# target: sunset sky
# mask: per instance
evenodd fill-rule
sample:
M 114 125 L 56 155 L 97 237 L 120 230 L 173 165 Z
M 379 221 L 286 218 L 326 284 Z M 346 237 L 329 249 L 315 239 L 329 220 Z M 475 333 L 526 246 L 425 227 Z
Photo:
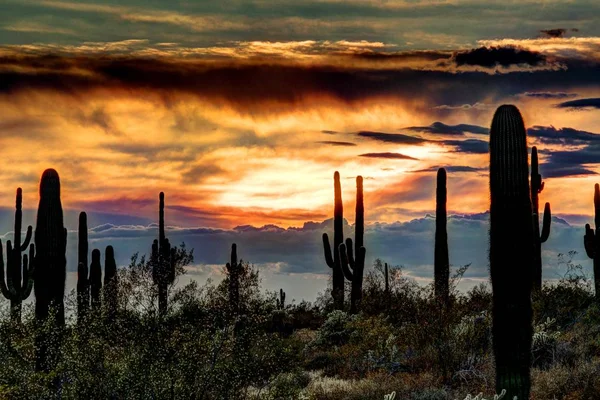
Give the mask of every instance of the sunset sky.
M 3 156 L 0 231 L 11 231 L 15 189 L 23 187 L 26 224 L 34 221 L 41 172 L 51 166 L 60 173 L 68 229 L 76 230 L 76 214 L 83 209 L 90 214 L 96 246 L 115 245 L 121 266 L 135 251 L 148 252 L 156 226 L 158 192 L 165 191 L 172 240 L 195 248 L 197 279 L 218 278 L 232 241 L 237 241 L 241 256 L 263 268 L 268 289 L 286 288 L 294 297 L 312 299 L 325 284 L 330 272 L 324 262 L 319 235 L 332 227 L 334 170 L 341 173 L 346 218 L 351 226 L 354 220 L 355 176 L 364 176 L 368 264 L 378 257 L 406 267 L 409 275 L 426 281 L 432 275 L 434 225 L 427 215 L 435 212 L 435 172 L 440 165 L 448 169 L 448 203 L 451 264 L 473 263 L 468 275 L 473 282 L 487 280 L 488 130 L 495 107 L 508 102 L 519 106 L 529 130 L 529 146 L 538 145 L 546 187 L 539 200 L 553 204 L 553 236 L 544 247 L 545 279 L 560 273 L 556 253 L 577 250 L 577 260 L 590 270 L 591 261 L 584 257 L 581 224 L 592 221 L 594 183 L 600 180 L 600 7 L 598 1 L 370 0 L 339 0 L 169 1 L 104 1 L 5 0 L 0 3 L 0 137 Z M 76 255 L 76 231 L 69 240 L 70 259 Z

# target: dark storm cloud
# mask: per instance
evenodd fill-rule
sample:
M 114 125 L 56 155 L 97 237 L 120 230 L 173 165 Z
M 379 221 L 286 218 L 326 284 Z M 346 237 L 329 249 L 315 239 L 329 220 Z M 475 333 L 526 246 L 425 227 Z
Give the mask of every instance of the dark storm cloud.
M 564 36 L 567 31 L 567 29 L 561 28 L 558 28 L 554 29 L 540 30 L 540 33 L 552 38 L 560 38 Z
M 504 47 L 483 47 L 462 52 L 457 52 L 453 57 L 454 62 L 459 66 L 466 65 L 479 66 L 491 68 L 497 66 L 508 67 L 512 65 L 521 65 L 538 66 L 546 63 L 546 56 L 538 52 L 528 50 L 509 46 Z
M 567 127 L 558 129 L 552 126 L 533 126 L 527 130 L 528 135 L 539 139 L 543 144 L 558 144 L 569 145 L 586 144 L 592 142 L 596 142 L 600 141 L 600 134 L 575 129 Z
M 525 92 L 518 95 L 521 96 L 534 98 L 549 99 L 563 99 L 568 98 L 577 97 L 577 93 L 557 92 Z
M 356 144 L 351 142 L 337 141 L 317 141 L 316 143 L 328 145 L 346 147 L 357 146 Z
M 456 135 L 464 135 L 465 133 L 484 134 L 488 134 L 489 130 L 488 128 L 475 125 L 464 124 L 452 125 L 447 125 L 441 122 L 435 122 L 429 126 L 416 126 L 404 128 L 402 129 L 417 132 L 421 132 L 433 134 Z
M 479 168 L 467 166 L 462 166 L 458 165 L 456 166 L 433 166 L 428 168 L 411 171 L 416 173 L 427 172 L 434 172 L 438 171 L 438 169 L 443 167 L 447 172 L 453 173 L 474 172 L 478 172 L 486 170 L 486 168 Z
M 411 160 L 417 160 L 419 159 L 399 153 L 385 152 L 381 152 L 383 153 L 367 153 L 358 155 L 361 157 L 374 158 L 392 159 Z
M 543 178 L 554 178 L 569 177 L 589 175 L 596 175 L 597 173 L 589 169 L 579 166 L 565 166 L 549 164 L 543 168 Z
M 489 146 L 488 142 L 480 140 L 474 139 L 469 139 L 465 140 L 449 140 L 441 141 L 444 145 L 451 146 L 455 147 L 456 152 L 471 154 L 486 154 L 489 150 Z
M 586 165 L 591 165 L 600 164 L 600 143 L 594 142 L 578 150 L 570 151 L 565 150 L 557 151 L 553 151 L 541 150 L 540 153 L 549 154 L 548 158 L 540 166 L 541 175 L 548 178 L 557 177 L 562 177 L 588 175 L 597 174 Z
M 559 108 L 580 109 L 578 110 L 590 108 L 600 109 L 600 98 L 584 98 L 586 99 L 581 99 L 563 102 L 556 105 Z
M 358 131 L 358 136 L 369 138 L 378 141 L 387 143 L 404 144 L 412 144 L 417 145 L 422 144 L 427 142 L 427 140 L 422 138 L 401 134 L 395 133 L 390 133 L 367 131 Z

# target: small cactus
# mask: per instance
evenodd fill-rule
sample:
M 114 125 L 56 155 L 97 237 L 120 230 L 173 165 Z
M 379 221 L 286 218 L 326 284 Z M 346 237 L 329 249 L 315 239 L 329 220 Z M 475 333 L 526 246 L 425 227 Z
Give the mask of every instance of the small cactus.
M 343 206 L 341 192 L 340 176 L 338 171 L 335 171 L 334 176 L 334 230 L 333 253 L 332 251 L 329 239 L 327 233 L 323 233 L 322 238 L 326 263 L 332 270 L 332 295 L 334 303 L 334 309 L 338 310 L 342 310 L 344 306 L 344 273 L 342 269 L 339 247 L 343 244 Z
M 87 213 L 81 212 L 79 216 L 78 237 L 78 269 L 77 292 L 77 310 L 78 320 L 83 320 L 88 312 L 90 301 L 90 286 L 88 262 L 88 253 L 89 249 L 88 242 Z
M 108 320 L 113 320 L 116 314 L 118 302 L 117 293 L 117 287 L 118 283 L 117 276 L 117 269 L 113 247 L 109 245 L 106 247 L 105 254 L 104 288 L 104 297 L 103 295 Z
M 240 286 L 240 278 L 243 271 L 243 263 L 241 259 L 238 263 L 237 252 L 237 245 L 233 242 L 231 250 L 230 262 L 226 264 L 226 268 L 228 272 L 229 276 L 229 302 L 231 311 L 233 315 L 237 315 L 239 313 L 240 303 L 240 296 L 239 292 Z
M 364 267 L 366 254 L 366 250 L 364 246 L 364 212 L 363 189 L 363 180 L 362 176 L 357 176 L 356 181 L 357 188 L 356 201 L 355 244 L 356 252 L 353 251 L 353 242 L 351 238 L 346 239 L 346 244 L 340 244 L 339 248 L 342 270 L 346 278 L 352 283 L 351 296 L 351 305 L 350 312 L 355 315 L 360 309 L 360 305 L 362 298 L 362 290 Z
M 101 308 L 102 271 L 101 262 L 100 260 L 101 254 L 100 250 L 94 249 L 91 254 L 91 262 L 90 267 L 89 282 L 91 294 L 91 309 L 95 312 L 99 312 Z
M 4 275 L 4 264 L 2 252 L 2 243 L 0 240 L 0 289 L 4 297 L 10 300 L 11 304 L 11 321 L 21 323 L 21 317 L 22 301 L 28 298 L 32 291 L 35 260 L 35 252 L 34 245 L 30 243 L 32 235 L 32 227 L 28 226 L 26 233 L 25 240 L 21 244 L 22 210 L 22 189 L 18 187 L 16 195 L 16 206 L 14 228 L 14 245 L 7 241 L 6 282 Z M 25 254 L 21 257 L 21 253 L 29 248 L 29 255 Z
M 276 299 L 277 305 L 277 309 L 283 310 L 285 307 L 285 303 L 286 293 L 282 290 L 284 289 L 280 289 L 279 296 L 279 297 L 280 298 Z
M 538 154 L 536 146 L 532 147 L 531 164 L 531 195 L 533 215 L 534 242 L 535 250 L 534 254 L 533 289 L 535 291 L 541 290 L 542 284 L 542 267 L 541 244 L 547 241 L 550 234 L 551 216 L 550 203 L 545 203 L 542 230 L 540 234 L 539 221 L 539 193 L 541 193 L 545 185 L 539 172 L 538 163 Z

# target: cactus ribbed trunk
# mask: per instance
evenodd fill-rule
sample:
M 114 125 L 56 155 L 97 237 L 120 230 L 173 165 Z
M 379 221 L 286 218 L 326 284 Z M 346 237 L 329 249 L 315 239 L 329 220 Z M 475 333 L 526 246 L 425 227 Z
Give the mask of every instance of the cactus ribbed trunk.
M 153 281 L 158 290 L 158 311 L 160 316 L 166 315 L 168 306 L 168 286 L 174 283 L 175 274 L 176 249 L 171 247 L 169 240 L 165 234 L 164 212 L 165 204 L 165 196 L 163 192 L 159 193 L 159 239 L 154 241 L 152 248 L 152 253 L 151 260 L 153 272 Z
M 231 313 L 236 316 L 239 312 L 240 304 L 239 287 L 240 289 L 240 278 L 242 263 L 238 262 L 237 249 L 237 245 L 233 242 L 231 249 L 230 262 L 226 264 L 226 268 L 228 272 L 229 276 L 229 302 Z
M 600 303 L 600 188 L 599 184 L 595 184 L 594 194 L 595 224 L 595 232 L 587 223 L 585 227 L 586 232 L 584 238 L 584 247 L 589 258 L 593 260 L 594 283 L 595 293 L 595 300 Z
M 363 278 L 366 250 L 364 246 L 364 211 L 363 188 L 363 180 L 362 176 L 357 176 L 356 181 L 357 188 L 356 201 L 355 244 L 349 237 L 346 241 L 346 244 L 342 244 L 338 247 L 341 259 L 341 265 L 344 276 L 352 283 L 351 296 L 351 304 L 350 311 L 353 315 L 359 312 L 362 299 L 362 292 Z M 356 247 L 356 252 L 352 249 Z
M 447 176 L 444 168 L 439 168 L 437 175 L 436 204 L 436 224 L 435 239 L 434 262 L 434 285 L 435 297 L 440 304 L 447 306 L 449 299 L 449 255 L 447 229 L 447 191 L 446 184 Z
M 43 172 L 40 184 L 40 200 L 38 209 L 35 233 L 35 245 L 37 253 L 35 257 L 36 269 L 34 287 L 36 300 L 35 307 L 36 320 L 43 326 L 49 318 L 53 318 L 56 328 L 50 336 L 59 335 L 55 337 L 42 336 L 37 338 L 36 371 L 48 371 L 52 369 L 58 359 L 57 348 L 60 338 L 60 330 L 65 325 L 64 306 L 64 297 L 66 274 L 66 248 L 67 232 L 63 220 L 63 213 L 60 196 L 60 182 L 58 173 L 52 169 L 48 169 Z
M 499 394 L 505 388 L 507 399 L 517 396 L 519 400 L 529 399 L 531 381 L 530 376 L 532 333 L 532 305 L 531 301 L 533 264 L 534 256 L 532 209 L 529 188 L 526 132 L 521 114 L 515 106 L 503 105 L 497 109 L 493 119 L 490 134 L 490 247 L 489 254 L 493 296 L 492 316 L 493 320 L 493 342 L 496 370 L 496 390 Z
M 28 227 L 25 240 L 21 243 L 22 213 L 22 189 L 18 187 L 16 195 L 16 205 L 14 227 L 14 244 L 7 240 L 7 247 L 6 282 L 4 274 L 4 264 L 2 252 L 2 244 L 0 240 L 0 289 L 4 297 L 10 300 L 11 304 L 11 320 L 16 323 L 20 323 L 21 319 L 22 301 L 28 298 L 31 293 L 33 285 L 33 275 L 35 262 L 34 257 L 34 245 L 32 244 L 29 249 L 29 256 L 25 254 L 21 256 L 22 252 L 27 250 L 32 236 L 32 226 Z
M 339 247 L 343 242 L 343 204 L 342 202 L 340 176 L 337 170 L 334 174 L 334 231 L 333 252 L 331 247 L 327 233 L 323 233 L 323 238 L 324 252 L 327 265 L 332 269 L 332 293 L 334 309 L 339 310 L 343 310 L 344 306 L 344 274 L 342 270 Z
M 117 297 L 118 291 L 117 269 L 113 246 L 106 246 L 105 255 L 104 291 L 104 300 L 107 319 L 110 321 L 114 320 L 117 312 L 118 303 L 118 299 Z
M 542 285 L 542 267 L 541 244 L 545 242 L 548 238 L 550 233 L 551 217 L 550 204 L 546 203 L 544 209 L 543 224 L 541 233 L 539 226 L 539 193 L 541 193 L 545 185 L 539 172 L 538 163 L 538 154 L 536 146 L 532 147 L 531 166 L 531 196 L 533 216 L 534 259 L 533 268 L 533 291 L 540 292 Z
M 91 310 L 95 313 L 99 313 L 101 309 L 101 300 L 102 278 L 102 271 L 100 257 L 101 257 L 101 253 L 99 249 L 94 249 L 91 254 L 91 259 L 89 279 L 90 288 L 91 296 Z
M 89 308 L 90 300 L 89 270 L 88 265 L 88 253 L 89 249 L 88 240 L 87 215 L 85 212 L 81 212 L 79 216 L 78 233 L 78 269 L 77 292 L 77 309 L 78 321 L 85 319 Z

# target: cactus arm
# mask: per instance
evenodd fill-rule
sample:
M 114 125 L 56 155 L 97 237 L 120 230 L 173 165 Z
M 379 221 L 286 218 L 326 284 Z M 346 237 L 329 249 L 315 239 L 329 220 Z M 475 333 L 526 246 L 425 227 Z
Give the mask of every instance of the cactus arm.
M 595 235 L 594 231 L 591 227 L 590 224 L 586 224 L 585 227 L 586 232 L 584 236 L 584 245 L 586 252 L 586 253 L 590 259 L 594 259 L 595 255 Z
M 349 263 L 349 258 L 348 256 L 349 252 L 346 247 L 346 245 L 342 243 L 339 247 L 340 260 L 343 273 L 346 279 L 347 279 L 352 282 L 354 278 L 353 272 L 350 270 Z
M 27 250 L 31 240 L 32 236 L 32 226 L 28 226 L 25 239 L 23 243 L 21 245 L 19 250 L 22 252 Z
M 332 255 L 331 246 L 328 237 L 327 233 L 324 233 L 322 237 L 323 242 L 324 252 L 326 263 L 329 267 L 333 269 L 335 265 L 334 260 Z
M 13 249 L 11 241 L 7 239 L 7 265 L 6 263 L 7 268 L 6 281 L 7 287 L 13 298 L 17 298 L 17 292 L 15 288 L 15 283 L 12 276 L 13 275 L 14 261 L 14 253 L 13 255 L 15 249 Z M 20 259 L 20 254 L 19 257 Z
M 347 238 L 346 241 L 346 253 L 348 258 L 348 262 L 353 271 L 356 267 L 356 261 L 354 255 L 354 253 L 353 242 L 351 238 Z
M 9 290 L 5 281 L 5 268 L 3 256 L 2 242 L 0 241 L 0 290 L 3 296 L 8 299 L 10 300 L 12 299 L 12 295 Z M 8 278 L 8 274 L 7 274 L 7 280 Z
M 24 290 L 22 294 L 22 299 L 24 300 L 28 298 L 32 292 L 34 281 L 33 277 L 35 272 L 35 247 L 32 242 L 29 247 L 29 258 L 27 255 L 23 255 L 23 274 Z M 27 268 L 27 263 L 30 265 Z
M 542 243 L 546 242 L 549 237 L 550 233 L 551 221 L 551 212 L 550 203 L 547 202 L 545 205 L 544 212 L 542 230 L 540 237 L 540 242 Z

